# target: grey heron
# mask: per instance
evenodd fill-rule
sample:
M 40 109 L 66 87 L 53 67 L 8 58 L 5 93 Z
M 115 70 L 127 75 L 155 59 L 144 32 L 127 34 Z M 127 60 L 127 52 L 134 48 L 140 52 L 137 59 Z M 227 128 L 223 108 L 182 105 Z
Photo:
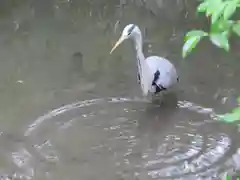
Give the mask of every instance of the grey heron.
M 109 54 L 111 54 L 124 40 L 128 39 L 132 39 L 134 43 L 136 51 L 137 62 L 138 70 L 138 81 L 141 85 L 143 96 L 147 96 L 148 94 L 149 93 L 154 94 L 158 94 L 158 93 L 171 87 L 179 81 L 179 79 L 175 66 L 168 60 L 164 58 L 157 56 L 152 56 L 145 58 L 145 57 L 142 50 L 143 43 L 142 45 L 142 34 L 139 27 L 134 24 L 130 24 L 125 26 L 119 39 L 113 47 Z

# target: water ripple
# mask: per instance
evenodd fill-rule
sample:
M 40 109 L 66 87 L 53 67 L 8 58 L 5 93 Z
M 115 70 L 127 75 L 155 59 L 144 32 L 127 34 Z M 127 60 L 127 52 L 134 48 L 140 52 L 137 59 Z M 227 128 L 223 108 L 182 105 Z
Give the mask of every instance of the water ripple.
M 230 134 L 225 129 L 230 127 L 217 121 L 217 116 L 211 108 L 205 108 L 190 102 L 184 101 L 178 101 L 177 108 L 168 112 L 160 110 L 164 107 L 156 107 L 144 100 L 139 98 L 107 98 L 105 99 L 97 99 L 82 101 L 67 105 L 52 111 L 39 118 L 29 125 L 24 134 L 27 141 L 26 147 L 20 147 L 12 153 L 12 160 L 20 170 L 17 177 L 21 176 L 25 179 L 43 178 L 46 179 L 65 179 L 75 179 L 81 176 L 84 179 L 101 177 L 103 179 L 131 179 L 135 178 L 147 180 L 148 179 L 191 179 L 208 179 L 210 180 L 217 179 L 225 173 L 232 173 L 236 170 L 240 170 L 240 150 L 235 146 L 236 140 L 234 136 L 238 133 L 235 127 L 231 127 L 234 135 Z M 187 120 L 186 118 L 191 119 L 196 116 L 200 116 L 201 121 Z M 7 179 L 2 172 L 2 179 Z M 189 112 L 196 113 L 194 115 Z M 31 148 L 27 148 L 30 144 Z

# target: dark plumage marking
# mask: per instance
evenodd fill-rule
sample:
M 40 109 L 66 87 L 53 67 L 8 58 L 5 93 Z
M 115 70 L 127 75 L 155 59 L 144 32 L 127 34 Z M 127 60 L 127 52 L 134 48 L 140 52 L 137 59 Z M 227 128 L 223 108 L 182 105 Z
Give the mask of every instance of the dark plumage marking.
M 135 25 L 132 25 L 128 30 L 128 34 L 129 36 L 135 27 Z
M 138 82 L 140 85 L 140 75 L 141 74 L 137 73 Z
M 155 94 L 156 94 L 164 90 L 166 90 L 166 88 L 165 88 L 161 85 L 157 86 L 159 85 L 156 85 L 156 89 Z
M 163 90 L 166 90 L 166 88 L 165 88 L 161 85 L 157 85 L 156 82 L 159 78 L 160 76 L 160 72 L 158 69 L 154 74 L 154 78 L 152 82 L 152 85 L 156 87 L 156 89 L 155 94 L 156 94 Z
M 159 78 L 160 76 L 160 72 L 157 70 L 154 75 L 154 78 L 152 82 L 152 86 L 155 86 L 156 88 L 155 94 L 156 94 L 164 90 L 166 90 L 166 88 L 161 85 L 157 85 L 156 82 Z M 140 84 L 140 75 L 141 74 L 137 73 L 138 81 Z
M 142 71 L 141 68 L 142 70 L 139 57 L 137 55 L 137 60 L 138 66 L 139 70 L 138 68 L 138 74 L 137 72 L 138 76 L 138 81 L 140 85 L 140 80 L 141 82 L 139 71 L 141 72 Z
M 157 81 L 160 75 L 160 73 L 158 69 L 154 74 L 154 78 L 152 82 L 152 85 L 156 85 L 156 81 Z

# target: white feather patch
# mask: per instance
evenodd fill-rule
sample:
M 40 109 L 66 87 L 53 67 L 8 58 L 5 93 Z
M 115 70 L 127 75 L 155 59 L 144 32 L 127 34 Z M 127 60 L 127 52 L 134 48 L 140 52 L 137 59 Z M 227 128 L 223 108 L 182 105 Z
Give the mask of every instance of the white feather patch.
M 152 74 L 150 70 L 150 69 L 146 63 L 143 63 L 142 65 L 140 74 L 141 84 L 142 91 L 144 96 L 148 96 L 147 95 L 151 88 L 152 84 L 152 78 L 153 80 Z

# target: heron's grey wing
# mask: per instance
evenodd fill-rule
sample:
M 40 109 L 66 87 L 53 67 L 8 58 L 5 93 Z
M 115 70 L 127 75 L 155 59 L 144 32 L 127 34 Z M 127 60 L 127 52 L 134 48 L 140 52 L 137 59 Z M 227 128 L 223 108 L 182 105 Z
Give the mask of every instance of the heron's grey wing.
M 164 87 L 164 88 L 168 88 L 177 82 L 177 78 L 178 78 L 176 70 L 174 66 L 171 62 L 166 59 L 156 56 L 151 56 L 146 59 L 149 66 L 152 72 L 153 70 L 154 74 L 157 70 L 160 72 L 160 75 L 156 82 L 157 85 L 160 85 Z
M 169 67 L 169 69 L 163 69 L 161 68 L 160 78 L 157 80 L 157 84 L 159 84 L 166 88 L 168 88 L 173 85 L 177 82 L 177 75 L 176 71 L 174 67 Z

